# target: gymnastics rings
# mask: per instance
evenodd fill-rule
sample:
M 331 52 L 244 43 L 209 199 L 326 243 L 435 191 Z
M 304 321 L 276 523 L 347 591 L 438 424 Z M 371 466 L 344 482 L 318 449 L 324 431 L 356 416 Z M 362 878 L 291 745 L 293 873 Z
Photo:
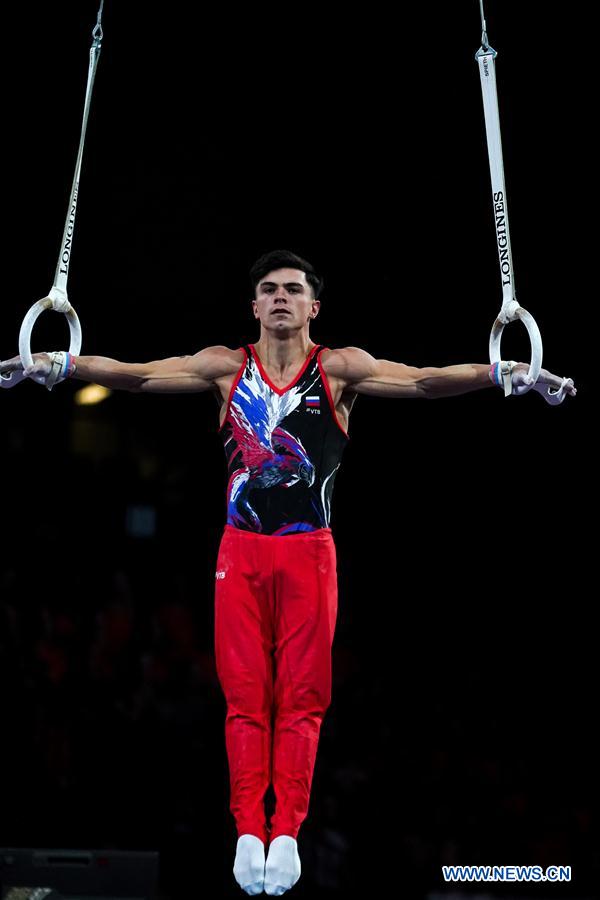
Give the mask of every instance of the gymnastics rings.
M 34 303 L 24 318 L 19 335 L 19 353 L 26 368 L 34 365 L 31 349 L 31 336 L 34 324 L 43 311 L 52 310 L 64 314 L 68 322 L 70 333 L 70 340 L 69 353 L 75 356 L 80 352 L 82 340 L 81 326 L 76 312 L 67 299 L 66 294 L 53 287 L 46 298 L 41 299 Z M 37 378 L 32 375 L 32 379 L 44 385 L 45 378 Z
M 516 299 L 503 162 L 495 68 L 496 51 L 489 45 L 483 7 L 483 0 L 480 0 L 482 31 L 482 44 L 475 57 L 479 67 L 493 200 L 494 219 L 502 285 L 503 301 L 501 310 L 493 324 L 489 341 L 490 364 L 501 362 L 501 337 L 506 324 L 518 320 L 524 324 L 528 331 L 531 347 L 531 356 L 528 376 L 532 383 L 515 388 L 514 394 L 523 394 L 535 388 L 550 405 L 560 404 L 565 396 L 565 388 L 570 379 L 564 379 L 558 391 L 551 391 L 547 384 L 537 385 L 542 363 L 543 348 L 540 331 L 532 315 L 519 304 Z M 505 396 L 511 392 L 506 385 Z
M 546 383 L 537 384 L 542 362 L 542 341 L 540 331 L 532 315 L 514 300 L 507 307 L 503 307 L 493 325 L 489 342 L 490 363 L 496 363 L 501 361 L 501 339 L 505 325 L 512 321 L 520 320 L 527 329 L 531 345 L 531 358 L 528 375 L 532 380 L 531 385 L 521 385 L 511 390 L 516 395 L 521 395 L 533 389 L 541 394 L 550 405 L 559 405 L 566 395 L 565 389 L 571 379 L 563 378 L 560 388 L 554 390 Z M 505 395 L 511 392 L 505 389 Z
M 532 380 L 532 384 L 519 389 L 519 393 L 525 393 L 535 386 L 540 373 L 543 351 L 541 333 L 532 315 L 517 303 L 515 299 L 503 307 L 493 324 L 489 341 L 489 349 L 490 363 L 501 362 L 501 339 L 505 325 L 512 321 L 521 321 L 525 326 L 528 332 L 531 346 L 531 355 L 529 367 L 529 376 Z
M 104 0 L 100 0 L 96 24 L 92 32 L 93 41 L 90 50 L 87 83 L 80 140 L 64 231 L 53 284 L 48 296 L 34 303 L 25 316 L 19 332 L 19 353 L 25 369 L 32 367 L 34 362 L 31 350 L 31 336 L 34 324 L 44 310 L 53 310 L 67 316 L 70 332 L 70 342 L 69 353 L 74 356 L 79 355 L 82 341 L 82 331 L 78 316 L 67 298 L 67 283 L 74 229 L 82 161 L 90 107 L 96 70 L 101 50 L 103 34 L 101 22 Z M 19 372 L 1 376 L 0 383 L 1 388 L 11 388 L 27 377 L 51 389 L 53 381 L 48 382 L 45 377 L 33 375 L 27 376 Z

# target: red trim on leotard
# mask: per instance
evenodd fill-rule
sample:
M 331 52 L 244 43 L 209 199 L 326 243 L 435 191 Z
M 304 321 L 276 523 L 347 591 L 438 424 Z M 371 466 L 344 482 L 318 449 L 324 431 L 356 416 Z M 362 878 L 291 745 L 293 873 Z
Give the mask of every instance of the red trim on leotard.
M 285 388 L 279 388 L 273 384 L 265 370 L 257 353 L 253 344 L 249 344 L 250 348 L 258 367 L 260 373 L 263 379 L 277 394 L 282 395 L 295 385 L 303 374 L 308 366 L 318 348 L 317 344 L 313 349 L 295 378 Z
M 235 378 L 230 391 L 227 403 L 226 414 L 221 425 L 219 427 L 217 433 L 219 433 L 225 425 L 228 419 L 231 402 L 233 395 L 242 376 L 244 370 L 247 364 L 248 356 L 244 348 L 238 348 L 244 350 L 245 357 Z
M 328 380 L 321 361 L 321 353 L 325 350 L 331 349 L 327 347 L 322 347 L 318 355 L 317 360 L 323 383 L 328 398 L 333 418 L 336 423 L 348 441 L 350 439 L 348 434 L 344 429 L 338 419 L 333 400 Z

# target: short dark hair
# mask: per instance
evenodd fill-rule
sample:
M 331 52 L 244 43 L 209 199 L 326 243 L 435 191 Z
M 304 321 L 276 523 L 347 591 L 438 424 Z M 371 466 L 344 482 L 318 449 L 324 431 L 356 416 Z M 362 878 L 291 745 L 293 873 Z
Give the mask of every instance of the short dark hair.
M 267 273 L 282 268 L 293 268 L 303 271 L 316 299 L 318 298 L 323 287 L 323 279 L 315 271 L 314 267 L 307 261 L 290 251 L 286 250 L 274 250 L 263 255 L 255 262 L 250 270 L 250 279 L 254 293 L 259 282 Z

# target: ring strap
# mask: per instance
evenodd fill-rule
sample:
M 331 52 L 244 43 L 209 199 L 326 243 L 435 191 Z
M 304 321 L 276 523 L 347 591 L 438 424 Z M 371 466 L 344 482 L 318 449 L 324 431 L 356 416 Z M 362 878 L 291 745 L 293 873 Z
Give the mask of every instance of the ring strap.
M 100 53 L 103 34 L 101 24 L 101 18 L 104 0 L 101 0 L 97 18 L 97 23 L 93 31 L 93 41 L 90 49 L 87 84 L 80 140 L 67 214 L 53 285 L 53 289 L 66 297 L 67 293 L 67 282 L 72 245 L 79 188 L 79 183 L 85 139 L 95 76 Z
M 541 368 L 543 351 L 541 335 L 538 327 L 530 313 L 518 304 L 516 299 L 514 274 L 510 236 L 502 150 L 495 68 L 495 60 L 497 53 L 488 43 L 482 0 L 480 6 L 482 25 L 482 45 L 475 56 L 479 69 L 483 101 L 492 193 L 495 228 L 503 297 L 501 309 L 492 328 L 489 341 L 490 361 L 494 363 L 501 361 L 500 344 L 503 327 L 510 322 L 520 319 L 527 328 L 531 345 L 531 358 L 529 371 L 534 385 L 537 380 Z M 509 394 L 505 382 L 505 395 Z

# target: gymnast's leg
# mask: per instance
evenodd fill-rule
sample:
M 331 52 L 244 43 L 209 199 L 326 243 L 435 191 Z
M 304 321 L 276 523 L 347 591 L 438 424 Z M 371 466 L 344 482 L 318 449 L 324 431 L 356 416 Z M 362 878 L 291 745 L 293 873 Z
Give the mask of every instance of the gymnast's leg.
M 215 598 L 215 644 L 217 673 L 225 696 L 227 708 L 225 733 L 230 779 L 230 808 L 236 823 L 238 838 L 234 875 L 241 887 L 249 894 L 257 894 L 263 891 L 265 851 L 268 836 L 264 804 L 264 797 L 270 781 L 272 729 L 272 629 L 269 602 L 269 579 L 262 575 L 272 571 L 264 555 L 271 543 L 262 536 L 226 528 L 221 541 L 217 563 Z
M 293 886 L 300 876 L 300 861 L 296 840 L 300 827 L 306 816 L 322 720 L 331 700 L 331 652 L 337 614 L 337 587 L 336 554 L 331 532 L 324 529 L 313 533 L 286 536 L 278 540 L 275 556 L 275 605 L 274 610 L 275 646 L 274 718 L 272 777 L 276 806 L 271 825 L 271 841 L 265 869 L 265 893 L 279 895 Z

